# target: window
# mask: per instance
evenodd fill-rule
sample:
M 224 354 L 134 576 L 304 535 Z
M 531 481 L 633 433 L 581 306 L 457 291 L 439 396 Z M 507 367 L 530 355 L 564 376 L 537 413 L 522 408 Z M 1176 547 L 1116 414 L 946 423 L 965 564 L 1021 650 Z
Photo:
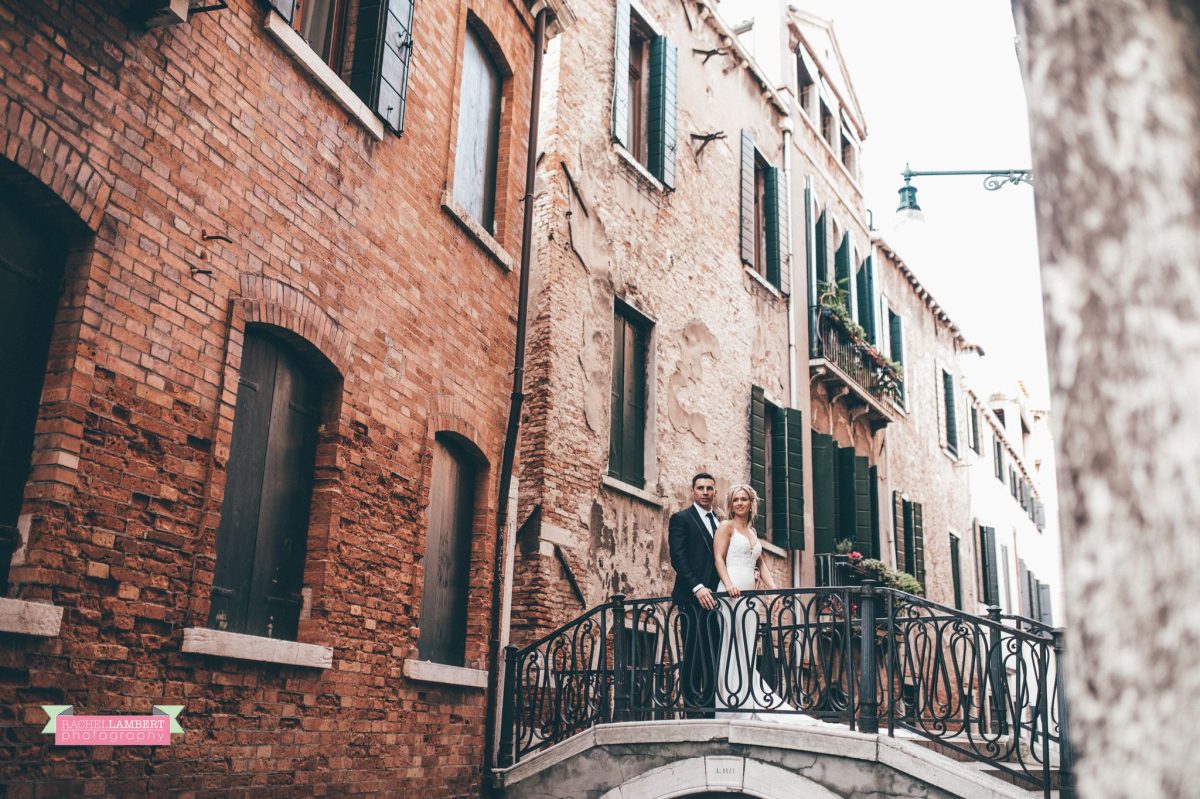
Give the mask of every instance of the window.
M 860 265 L 856 273 L 857 321 L 866 333 L 867 341 L 873 343 L 877 342 L 875 315 L 875 281 L 873 261 L 873 257 L 868 256 Z
M 424 577 L 419 623 L 418 656 L 422 660 L 458 666 L 464 665 L 471 558 L 471 545 L 478 475 L 477 458 L 467 443 L 447 433 L 440 433 L 435 437 L 431 475 L 425 555 L 423 559 Z
M 613 116 L 613 138 L 667 188 L 674 188 L 675 172 L 677 110 L 677 50 L 665 36 L 657 35 L 650 23 L 631 8 L 628 0 L 616 0 L 616 34 Z
M 955 400 L 954 377 L 949 371 L 942 370 L 942 378 L 944 409 L 944 422 L 945 446 L 954 455 L 958 454 L 957 410 Z
M 857 149 L 850 137 L 844 131 L 841 135 L 840 157 L 843 164 L 852 175 L 856 175 L 856 165 L 857 167 L 856 155 Z
M 1011 580 L 1010 576 L 1008 548 L 1002 544 L 999 548 L 1000 554 L 1000 558 L 998 566 L 1001 573 L 1004 591 L 1004 606 L 1007 612 L 1011 613 L 1012 609 Z
M 790 271 L 785 261 L 786 246 L 787 196 L 781 171 L 769 164 L 755 146 L 751 133 L 743 129 L 741 140 L 741 234 L 740 245 L 742 262 L 784 294 L 790 293 Z
M 783 548 L 802 549 L 804 545 L 802 441 L 804 436 L 800 410 L 779 407 L 767 401 L 762 387 L 753 386 L 751 392 L 749 444 L 750 450 L 750 483 L 760 498 L 759 514 L 754 527 L 764 538 Z
M 960 549 L 960 543 L 959 536 L 951 532 L 949 536 L 951 569 L 954 608 L 961 610 L 963 606 L 961 582 Z
M 811 66 L 802 46 L 798 46 L 796 51 L 797 73 L 797 94 L 799 105 L 804 114 L 812 119 L 814 115 L 814 100 L 817 94 L 816 81 L 816 72 L 815 67 Z
M 996 477 L 1000 482 L 1004 483 L 1005 479 L 1004 452 L 1002 441 L 998 435 L 994 441 L 994 464 Z
M 297 14 L 297 0 L 269 0 L 270 5 L 288 22 L 341 80 L 396 133 L 403 132 L 409 61 L 412 49 L 413 0 L 304 0 Z
M 490 234 L 495 232 L 495 203 L 500 121 L 501 92 L 503 75 L 490 55 L 480 33 L 468 27 L 464 47 L 454 179 L 454 197 Z
M 263 328 L 251 327 L 245 333 L 225 491 L 216 541 L 216 557 L 209 627 L 271 638 L 294 639 L 298 627 L 318 427 L 321 418 L 322 386 L 314 371 L 291 349 Z
M 900 365 L 902 371 L 905 365 L 904 356 L 904 343 L 903 320 L 889 308 L 888 313 L 889 320 L 890 354 L 891 360 Z M 904 381 L 900 379 L 898 389 L 895 395 L 901 407 L 906 407 Z
M 638 488 L 644 487 L 645 441 L 647 395 L 647 359 L 651 324 L 633 309 L 618 300 L 615 307 L 614 319 L 609 471 L 609 475 Z
M 982 448 L 980 437 L 979 418 L 977 408 L 972 405 L 970 408 L 970 413 L 969 432 L 971 449 L 977 454 L 981 454 Z
M 895 555 L 897 568 L 909 573 L 924 585 L 925 575 L 923 529 L 923 504 L 905 499 L 899 491 L 893 491 L 893 519 L 895 539 Z
M 49 348 L 66 257 L 61 234 L 47 226 L 30 204 L 8 196 L 6 181 L 0 178 L 0 336 L 6 345 L 0 348 L 0 442 L 0 596 L 6 595 L 10 560 L 14 549 L 20 544 L 17 527 L 33 453 L 34 433 L 46 370 Z
M 820 115 L 821 135 L 828 145 L 833 149 L 836 145 L 837 127 L 835 117 L 826 103 L 822 100 L 820 103 Z

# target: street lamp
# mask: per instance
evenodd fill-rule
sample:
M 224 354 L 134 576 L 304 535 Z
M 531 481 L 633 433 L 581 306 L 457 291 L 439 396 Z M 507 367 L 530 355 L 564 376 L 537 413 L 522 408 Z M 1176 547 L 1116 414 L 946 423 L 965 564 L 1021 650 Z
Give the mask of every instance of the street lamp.
M 896 211 L 901 218 L 916 221 L 923 221 L 923 214 L 916 200 L 917 188 L 911 184 L 911 177 L 928 176 L 984 176 L 983 187 L 990 191 L 994 191 L 1007 184 L 1016 185 L 1022 183 L 1032 185 L 1032 170 L 1023 169 L 971 170 L 943 171 L 913 171 L 906 163 L 906 167 L 901 173 L 905 183 L 899 190 L 900 204 Z

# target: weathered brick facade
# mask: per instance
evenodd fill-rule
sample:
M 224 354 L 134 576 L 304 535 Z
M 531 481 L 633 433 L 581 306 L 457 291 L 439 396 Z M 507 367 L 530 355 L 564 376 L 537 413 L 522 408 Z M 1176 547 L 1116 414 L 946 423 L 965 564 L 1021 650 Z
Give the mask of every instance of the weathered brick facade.
M 668 595 L 674 577 L 666 542 L 667 516 L 690 503 L 690 478 L 701 468 L 716 474 L 721 507 L 728 487 L 750 479 L 749 415 L 752 384 L 762 387 L 773 405 L 789 405 L 787 308 L 784 296 L 744 266 L 739 255 L 740 132 L 746 127 L 766 162 L 782 165 L 784 101 L 767 87 L 705 3 L 652 0 L 634 9 L 678 47 L 678 123 L 675 188 L 668 191 L 613 140 L 614 4 L 595 1 L 552 46 L 543 87 L 544 104 L 537 209 L 537 266 L 530 335 L 530 401 L 522 435 L 520 521 L 540 507 L 538 524 L 525 525 L 517 546 L 512 639 L 519 644 L 619 592 L 641 597 Z M 609 477 L 614 302 L 626 302 L 652 322 L 647 370 L 646 485 L 639 490 Z M 790 585 L 784 551 L 775 550 L 776 579 Z M 567 559 L 584 599 L 576 597 L 555 548 Z M 704 134 L 722 134 L 701 148 Z
M 408 679 L 403 666 L 416 656 L 431 453 L 435 433 L 453 432 L 477 449 L 481 468 L 476 492 L 466 667 L 487 668 L 496 489 L 509 395 L 517 280 L 510 267 L 519 250 L 532 54 L 532 18 L 524 4 L 505 0 L 419 3 L 404 136 L 376 136 L 328 92 L 264 26 L 270 13 L 249 0 L 172 27 L 140 32 L 122 21 L 129 3 L 10 2 L 0 4 L 0 182 L 35 220 L 70 242 L 22 514 L 10 596 L 64 609 L 61 630 L 53 637 L 0 633 L 0 779 L 11 797 L 62 795 L 469 796 L 479 790 L 485 708 L 484 690 Z M 321 372 L 324 397 L 303 581 L 305 601 L 298 641 L 332 648 L 332 666 L 316 669 L 181 652 L 185 629 L 206 627 L 244 335 L 251 324 L 281 330 Z M 486 30 L 505 68 L 494 244 L 484 246 L 441 200 L 453 177 L 460 57 L 468 19 Z M 86 714 L 148 713 L 152 704 L 182 704 L 184 734 L 169 748 L 56 748 L 41 730 L 44 704 L 67 704 Z

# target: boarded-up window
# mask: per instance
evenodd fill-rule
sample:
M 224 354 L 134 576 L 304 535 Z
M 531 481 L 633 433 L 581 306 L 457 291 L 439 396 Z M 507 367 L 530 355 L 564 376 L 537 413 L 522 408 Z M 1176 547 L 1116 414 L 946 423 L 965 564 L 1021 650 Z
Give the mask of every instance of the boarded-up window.
M 486 230 L 494 233 L 495 202 L 500 120 L 500 102 L 503 77 L 478 33 L 468 28 L 463 55 L 462 78 L 459 103 L 458 135 L 455 160 L 454 197 Z
M 294 639 L 298 623 L 321 399 L 320 382 L 297 354 L 264 331 L 252 327 L 245 335 L 226 485 L 216 543 L 216 560 L 209 625 L 214 628 L 268 637 Z
M 6 592 L 10 558 L 17 541 L 17 522 L 30 469 L 35 425 L 47 362 L 47 355 L 65 260 L 61 240 L 21 204 L 5 196 L 0 189 L 0 339 L 5 343 L 0 348 L 0 597 Z
M 438 434 L 434 446 L 425 554 L 422 562 L 424 569 L 424 585 L 421 604 L 418 655 L 423 660 L 459 666 L 464 665 L 472 533 L 476 487 L 476 466 L 464 447 L 445 434 Z
M 645 437 L 647 394 L 647 363 L 650 322 L 619 301 L 615 307 L 614 317 L 609 474 L 639 488 L 644 486 Z

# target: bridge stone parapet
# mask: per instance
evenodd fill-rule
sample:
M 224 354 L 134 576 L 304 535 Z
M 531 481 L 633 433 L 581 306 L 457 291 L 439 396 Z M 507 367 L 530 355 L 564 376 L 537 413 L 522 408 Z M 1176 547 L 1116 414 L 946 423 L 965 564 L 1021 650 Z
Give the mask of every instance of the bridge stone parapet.
M 1028 799 L 1030 793 L 906 740 L 849 731 L 843 727 L 790 727 L 785 723 L 724 720 L 611 723 L 594 727 L 496 773 L 504 799 L 671 799 L 678 797 L 706 797 L 713 793 L 758 799 L 838 799 L 842 797 L 893 799 L 898 797 L 990 799 Z

